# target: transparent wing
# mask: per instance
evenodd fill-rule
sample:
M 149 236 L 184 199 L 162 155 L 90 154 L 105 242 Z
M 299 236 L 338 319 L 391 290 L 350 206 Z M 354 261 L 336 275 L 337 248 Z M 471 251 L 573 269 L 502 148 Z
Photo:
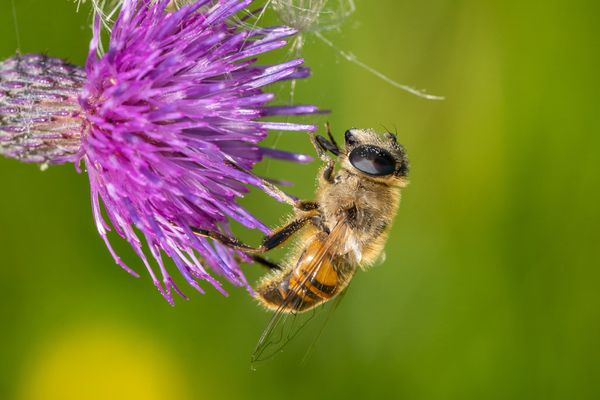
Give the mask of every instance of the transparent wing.
M 314 337 L 310 345 L 306 351 L 302 359 L 301 364 L 305 365 L 307 361 L 310 357 L 315 349 L 316 345 L 322 334 L 333 313 L 338 307 L 341 301 L 345 296 L 348 290 L 348 285 L 343 291 L 336 296 L 336 298 L 329 302 L 330 304 L 325 318 L 321 324 L 320 328 Z M 319 309 L 324 309 L 326 305 L 324 305 Z
M 302 313 L 291 312 L 291 313 L 284 311 L 289 304 L 291 296 L 287 298 L 275 312 L 261 335 L 251 358 L 252 363 L 269 359 L 279 352 L 312 320 L 325 308 L 329 308 L 333 311 L 342 297 L 340 292 L 335 299 L 313 309 Z M 313 258 L 304 279 L 289 288 L 294 289 L 298 289 L 304 286 L 308 280 L 317 275 L 325 260 L 331 261 L 335 254 L 336 247 L 344 244 L 348 238 L 350 232 L 348 226 L 344 221 L 340 221 L 331 231 Z

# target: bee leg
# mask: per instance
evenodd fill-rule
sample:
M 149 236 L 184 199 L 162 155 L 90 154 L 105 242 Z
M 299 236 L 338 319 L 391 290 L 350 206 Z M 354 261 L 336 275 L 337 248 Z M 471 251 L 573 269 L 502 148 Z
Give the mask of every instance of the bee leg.
M 334 181 L 333 173 L 335 165 L 335 161 L 332 160 L 325 152 L 330 149 L 322 145 L 321 141 L 326 141 L 329 145 L 334 146 L 334 145 L 330 143 L 324 138 L 320 136 L 316 136 L 311 131 L 310 138 L 312 143 L 316 150 L 319 157 L 322 161 L 326 163 L 322 170 L 321 175 L 326 182 L 332 184 Z M 337 149 L 338 153 L 339 155 L 339 149 Z
M 319 147 L 322 151 L 329 151 L 335 155 L 335 156 L 339 156 L 340 152 L 340 151 L 336 144 L 332 143 L 322 136 L 318 135 L 315 138 Z
M 270 270 L 281 270 L 282 268 L 280 265 L 273 262 L 263 257 L 256 255 L 252 255 L 251 257 L 255 262 L 260 264 L 264 266 Z
M 282 227 L 277 229 L 273 232 L 264 238 L 261 247 L 265 248 L 267 251 L 277 247 L 281 245 L 294 234 L 298 232 L 302 228 L 312 219 L 312 215 L 294 220 Z
M 269 195 L 277 200 L 285 202 L 302 211 L 309 211 L 313 210 L 317 208 L 317 206 L 312 207 L 317 203 L 306 201 L 302 201 L 286 193 L 280 189 L 272 183 L 260 177 L 230 161 L 226 161 L 226 164 L 231 166 L 238 170 L 242 171 L 247 174 L 248 174 L 257 179 L 260 180 L 260 188 L 266 192 Z
M 203 237 L 207 237 L 217 241 L 226 246 L 249 254 L 262 253 L 266 250 L 262 250 L 262 246 L 256 248 L 245 244 L 237 238 L 228 236 L 219 232 L 211 231 L 199 228 L 194 227 L 190 227 L 191 230 L 195 235 Z
M 310 132 L 310 138 L 311 142 L 317 153 L 320 159 L 324 162 L 326 162 L 330 160 L 329 156 L 326 154 L 329 149 L 328 147 L 329 145 L 334 146 L 328 141 L 324 137 L 315 135 L 314 132 Z
M 261 256 L 257 255 L 252 255 L 248 254 L 249 257 L 255 262 L 264 266 L 270 270 L 281 270 L 282 268 L 279 264 L 272 262 L 269 260 Z M 240 255 L 236 254 L 235 256 L 234 254 L 234 259 L 239 263 L 245 262 L 245 258 L 244 260 Z
M 296 206 L 299 210 L 304 211 L 313 211 L 318 209 L 320 205 L 316 202 L 312 201 L 297 201 Z
M 330 124 L 326 123 L 327 134 L 329 138 L 329 140 L 322 136 L 318 135 L 311 134 L 311 139 L 312 143 L 316 150 L 321 160 L 325 161 L 329 158 L 325 156 L 328 151 L 338 157 L 341 152 L 332 134 Z
M 329 228 L 325 225 L 323 219 L 321 215 L 316 215 L 311 218 L 311 223 L 317 228 L 321 231 L 325 232 L 325 233 L 329 234 L 330 232 Z
M 328 160 L 325 166 L 323 167 L 322 172 L 322 176 L 323 180 L 330 184 L 334 184 L 334 178 L 333 174 L 335 165 L 335 162 L 332 160 Z
M 235 237 L 231 237 L 218 232 L 206 230 L 199 228 L 191 227 L 192 232 L 199 236 L 208 237 L 217 241 L 224 245 L 251 255 L 264 253 L 281 245 L 295 233 L 302 228 L 305 224 L 311 220 L 312 216 L 308 216 L 293 221 L 269 234 L 270 235 L 265 236 L 261 245 L 257 247 L 253 247 L 245 244 Z
M 331 150 L 336 156 L 340 154 L 341 151 L 340 151 L 339 147 L 332 134 L 331 126 L 329 122 L 325 122 L 327 123 L 325 124 L 328 137 L 330 141 L 334 148 L 335 152 Z

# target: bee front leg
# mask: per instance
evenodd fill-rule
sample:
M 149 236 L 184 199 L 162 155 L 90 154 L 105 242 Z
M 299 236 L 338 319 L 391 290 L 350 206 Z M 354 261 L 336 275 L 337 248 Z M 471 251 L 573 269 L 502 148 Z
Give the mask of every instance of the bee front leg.
M 326 164 L 322 169 L 321 175 L 324 181 L 330 184 L 334 184 L 334 178 L 333 174 L 335 165 L 335 161 L 331 160 L 328 160 Z
M 331 158 L 327 155 L 327 151 L 330 150 L 329 146 L 334 146 L 328 140 L 323 137 L 315 134 L 314 132 L 310 132 L 309 136 L 312 144 L 316 151 L 320 159 L 324 162 L 328 162 Z
M 301 211 L 311 211 L 317 209 L 318 207 L 317 203 L 310 201 L 306 201 L 300 200 L 286 193 L 270 182 L 239 166 L 231 161 L 227 161 L 226 164 L 236 169 L 244 172 L 260 181 L 260 185 L 259 187 L 272 197 L 278 200 L 286 203 Z
M 341 152 L 331 132 L 331 128 L 329 123 L 326 123 L 326 127 L 327 133 L 329 140 L 322 136 L 311 133 L 311 141 L 317 152 L 322 161 L 326 161 L 330 158 L 325 155 L 328 151 L 338 157 Z
M 330 158 L 326 153 L 327 149 L 336 155 L 340 154 L 339 153 L 339 149 L 335 143 L 331 143 L 321 136 L 317 136 L 311 131 L 310 136 L 311 142 L 315 148 L 316 151 L 319 157 L 325 164 L 325 165 L 322 169 L 321 175 L 325 182 L 332 184 L 334 180 L 333 174 L 335 165 L 335 161 Z M 328 127 L 328 133 L 329 131 L 329 124 Z
M 332 134 L 331 127 L 330 123 L 328 122 L 325 123 L 327 134 L 332 145 L 334 146 L 335 152 L 333 150 L 332 153 L 334 153 L 337 157 L 341 151 L 339 148 L 339 147 Z

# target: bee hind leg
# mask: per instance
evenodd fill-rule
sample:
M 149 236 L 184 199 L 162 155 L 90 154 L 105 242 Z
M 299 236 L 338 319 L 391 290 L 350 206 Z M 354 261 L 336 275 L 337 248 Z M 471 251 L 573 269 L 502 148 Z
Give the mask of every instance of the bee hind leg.
M 251 255 L 251 257 L 255 262 L 260 264 L 264 266 L 270 270 L 280 270 L 283 268 L 278 264 L 273 262 L 265 258 L 258 255 Z
M 250 255 L 261 254 L 266 252 L 281 245 L 294 234 L 302 228 L 312 219 L 312 215 L 301 218 L 292 221 L 286 225 L 273 231 L 269 235 L 265 236 L 260 246 L 256 247 L 249 246 L 238 239 L 215 231 L 211 231 L 194 227 L 190 227 L 191 231 L 196 235 L 210 238 L 219 242 L 224 245 L 234 249 L 239 250 Z

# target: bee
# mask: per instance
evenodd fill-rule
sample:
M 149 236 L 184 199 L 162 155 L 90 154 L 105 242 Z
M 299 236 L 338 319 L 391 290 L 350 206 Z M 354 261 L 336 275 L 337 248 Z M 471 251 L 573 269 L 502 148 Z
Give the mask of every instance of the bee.
M 255 297 L 267 309 L 275 311 L 275 319 L 282 315 L 305 312 L 329 301 L 342 293 L 347 287 L 358 268 L 364 269 L 374 264 L 382 255 L 392 222 L 397 212 L 400 201 L 400 189 L 406 186 L 409 167 L 405 149 L 398 143 L 395 134 L 387 133 L 380 135 L 370 129 L 350 129 L 345 132 L 345 147 L 339 148 L 327 124 L 327 137 L 311 135 L 311 141 L 324 165 L 319 172 L 315 199 L 311 201 L 296 200 L 268 182 L 263 183 L 263 189 L 275 197 L 283 199 L 294 207 L 294 212 L 288 223 L 269 234 L 258 247 L 249 246 L 235 238 L 218 233 L 192 227 L 194 234 L 211 238 L 249 255 L 256 261 L 265 265 L 271 270 L 257 285 Z M 296 249 L 280 266 L 265 259 L 260 255 L 287 242 L 292 237 L 298 237 Z M 269 332 L 264 332 L 262 341 Z M 331 158 L 329 152 L 338 159 Z

